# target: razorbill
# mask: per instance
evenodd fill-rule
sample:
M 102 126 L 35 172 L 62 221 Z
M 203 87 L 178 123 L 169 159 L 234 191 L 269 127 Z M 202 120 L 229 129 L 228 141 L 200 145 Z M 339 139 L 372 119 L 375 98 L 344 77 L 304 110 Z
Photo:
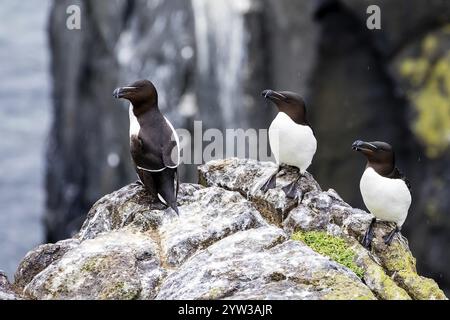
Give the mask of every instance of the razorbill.
M 392 147 L 388 143 L 382 142 L 366 142 L 358 140 L 353 143 L 353 150 L 363 153 L 367 159 L 367 165 L 360 181 L 360 189 L 364 203 L 368 209 L 375 217 L 372 221 L 363 239 L 363 244 L 366 248 L 370 247 L 373 237 L 373 228 L 377 219 L 395 223 L 396 225 L 395 229 L 387 235 L 383 237 L 385 244 L 390 245 L 396 233 L 401 231 L 402 226 L 407 217 L 409 208 L 412 200 L 410 183 L 395 165 L 395 155 Z
M 306 109 L 305 104 L 301 96 L 295 93 L 286 91 L 278 92 L 271 90 L 266 90 L 261 93 L 265 98 L 273 102 L 277 107 L 279 112 L 269 127 L 269 142 L 276 161 L 279 167 L 261 188 L 263 192 L 276 187 L 276 177 L 282 165 L 286 165 L 295 167 L 299 169 L 299 176 L 294 182 L 282 188 L 288 198 L 295 198 L 297 191 L 297 183 L 310 165 L 317 148 L 317 142 L 312 129 L 306 117 Z
M 149 192 L 157 196 L 162 203 L 170 207 L 178 214 L 177 199 L 179 184 L 177 168 L 178 168 L 180 156 L 179 141 L 177 134 L 169 120 L 161 113 L 158 107 L 158 95 L 155 87 L 149 80 L 140 80 L 126 87 L 117 88 L 113 93 L 114 97 L 120 99 L 125 99 L 130 101 L 129 111 L 130 127 L 130 149 L 135 168 L 140 180 Z

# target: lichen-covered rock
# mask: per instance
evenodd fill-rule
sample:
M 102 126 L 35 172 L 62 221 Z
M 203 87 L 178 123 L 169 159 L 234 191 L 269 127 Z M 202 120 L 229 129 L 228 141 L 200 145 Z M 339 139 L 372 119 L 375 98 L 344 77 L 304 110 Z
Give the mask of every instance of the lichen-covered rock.
M 22 289 L 39 273 L 50 265 L 50 264 L 59 259 L 68 251 L 76 247 L 80 242 L 76 239 L 67 239 L 54 244 L 45 244 L 38 247 L 26 255 L 17 268 L 14 281 L 15 286 Z
M 355 252 L 355 263 L 364 270 L 363 281 L 374 292 L 377 297 L 385 299 L 446 299 L 445 295 L 433 280 L 422 277 L 417 274 L 414 259 L 409 249 L 406 239 L 400 236 L 396 237 L 392 245 L 388 247 L 384 244 L 382 236 L 391 231 L 393 226 L 386 223 L 378 222 L 375 228 L 375 238 L 370 252 L 359 244 L 373 217 L 365 211 L 353 208 L 342 200 L 334 190 L 322 191 L 313 178 L 308 174 L 300 180 L 300 188 L 303 192 L 301 200 L 292 210 L 285 205 L 282 217 L 288 213 L 286 218 L 282 220 L 282 226 L 287 233 L 292 234 L 297 231 L 304 231 L 323 230 L 344 239 Z M 263 195 L 254 187 L 260 184 L 261 177 L 268 176 L 267 171 L 273 172 L 276 167 L 272 164 L 263 164 L 250 160 L 227 159 L 222 161 L 211 162 L 199 168 L 201 182 L 206 185 L 217 185 L 225 188 L 239 191 L 243 194 L 247 194 L 248 198 L 271 212 L 266 212 L 264 216 L 280 216 L 269 195 Z M 296 171 L 290 168 L 286 168 L 279 174 L 280 178 L 276 189 L 268 191 L 273 194 L 279 194 L 280 199 L 285 199 L 281 189 L 286 184 L 292 181 Z M 247 190 L 257 190 L 255 194 Z
M 373 293 L 360 280 L 354 273 L 329 259 L 320 255 L 301 242 L 289 240 L 281 229 L 271 226 L 240 232 L 212 245 L 207 249 L 194 256 L 175 273 L 169 276 L 161 287 L 157 299 L 320 299 L 330 297 L 342 299 L 375 299 Z
M 29 296 L 40 299 L 133 299 L 139 297 L 145 285 L 146 293 L 151 293 L 154 288 L 148 288 L 149 284 L 157 285 L 160 278 L 164 276 L 164 270 L 160 268 L 161 263 L 156 242 L 143 234 L 134 232 L 128 229 L 119 232 L 115 231 L 103 234 L 94 239 L 88 239 L 56 261 L 36 276 L 24 289 L 25 293 Z M 153 266 L 149 270 L 148 263 Z
M 280 224 L 284 221 L 289 211 L 298 205 L 298 200 L 294 200 L 287 198 L 281 188 L 294 180 L 298 173 L 291 169 L 284 167 L 277 176 L 277 188 L 268 191 L 264 193 L 259 189 L 264 183 L 277 169 L 276 164 L 269 162 L 246 161 L 245 165 L 234 158 L 231 159 L 212 161 L 204 165 L 199 168 L 200 180 L 201 184 L 207 186 L 216 186 L 230 190 L 238 191 L 254 203 L 265 218 L 271 223 Z M 302 178 L 299 192 L 305 193 L 313 191 L 321 191 L 320 187 L 310 174 L 306 173 Z
M 16 273 L 15 286 L 24 298 L 39 299 L 447 299 L 434 281 L 417 275 L 415 261 L 404 238 L 397 236 L 391 247 L 386 247 L 380 237 L 390 229 L 389 224 L 379 223 L 376 227 L 373 248 L 369 252 L 358 243 L 371 220 L 371 214 L 348 206 L 334 190 L 323 192 L 311 175 L 307 174 L 301 179 L 296 200 L 288 200 L 280 188 L 296 178 L 296 170 L 286 167 L 280 172 L 276 188 L 264 194 L 258 189 L 264 180 L 277 167 L 273 164 L 248 160 L 228 159 L 211 162 L 199 168 L 201 185 L 182 184 L 179 193 L 179 215 L 158 203 L 137 183 L 129 185 L 101 199 L 92 207 L 80 232 L 72 239 L 38 247 L 24 258 Z
M 16 300 L 19 298 L 18 297 L 13 290 L 11 285 L 8 280 L 6 274 L 4 274 L 0 269 L 0 300 Z

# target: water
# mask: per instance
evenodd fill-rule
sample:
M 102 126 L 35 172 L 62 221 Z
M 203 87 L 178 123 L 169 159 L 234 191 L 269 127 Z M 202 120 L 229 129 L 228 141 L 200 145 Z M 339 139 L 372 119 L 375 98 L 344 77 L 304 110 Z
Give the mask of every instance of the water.
M 21 258 L 31 249 L 43 241 L 42 217 L 45 199 L 44 180 L 46 135 L 48 131 L 50 119 L 49 82 L 48 66 L 49 54 L 47 46 L 46 26 L 50 0 L 30 0 L 26 1 L 2 0 L 0 4 L 0 268 L 8 274 L 10 280 Z

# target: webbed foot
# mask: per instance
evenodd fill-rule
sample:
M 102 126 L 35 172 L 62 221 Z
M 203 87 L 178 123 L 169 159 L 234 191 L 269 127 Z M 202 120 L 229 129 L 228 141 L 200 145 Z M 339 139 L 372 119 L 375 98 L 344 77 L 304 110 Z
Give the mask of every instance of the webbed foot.
M 365 234 L 363 239 L 362 244 L 366 249 L 370 249 L 372 241 L 374 236 L 374 232 L 373 228 L 376 222 L 376 218 L 373 218 Z
M 291 183 L 282 188 L 282 189 L 285 194 L 287 198 L 294 199 L 297 197 L 297 181 L 295 181 Z
M 298 178 L 296 180 L 282 188 L 287 198 L 294 199 L 298 196 L 298 181 L 301 179 L 302 175 L 303 174 L 299 174 Z
M 260 189 L 263 193 L 266 193 L 268 190 L 273 189 L 276 187 L 276 177 L 280 170 L 280 168 L 278 168 L 276 172 L 271 175 L 268 180 L 264 183 Z
M 396 226 L 389 234 L 384 236 L 383 238 L 384 242 L 387 246 L 391 246 L 390 245 L 396 233 L 400 232 L 400 230 L 398 226 Z

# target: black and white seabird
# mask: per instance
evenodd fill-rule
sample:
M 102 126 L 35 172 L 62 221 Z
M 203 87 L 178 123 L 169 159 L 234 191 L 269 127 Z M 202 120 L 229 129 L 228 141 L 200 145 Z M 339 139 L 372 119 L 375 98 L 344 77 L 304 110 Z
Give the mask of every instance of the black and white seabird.
M 295 93 L 286 91 L 278 92 L 271 90 L 266 90 L 261 93 L 265 98 L 273 102 L 277 107 L 279 112 L 269 127 L 269 142 L 276 161 L 279 166 L 278 170 L 273 174 L 261 188 L 263 192 L 276 187 L 276 176 L 278 173 L 281 165 L 287 165 L 295 167 L 299 169 L 299 176 L 294 182 L 282 188 L 288 198 L 295 198 L 297 191 L 297 183 L 311 163 L 317 148 L 317 142 L 312 129 L 306 117 L 306 109 L 305 104 L 301 96 Z
M 161 202 L 170 207 L 178 214 L 177 199 L 178 189 L 179 185 L 177 169 L 179 165 L 180 154 L 179 141 L 177 134 L 169 120 L 161 113 L 158 107 L 158 95 L 155 87 L 149 80 L 140 80 L 126 87 L 117 88 L 113 94 L 115 98 L 122 99 L 126 99 L 131 102 L 129 108 L 130 130 L 130 149 L 135 168 L 140 180 L 148 191 L 158 197 Z
M 372 221 L 363 239 L 363 244 L 366 248 L 370 247 L 373 237 L 373 227 L 377 219 L 395 223 L 396 225 L 395 229 L 383 238 L 385 240 L 385 244 L 390 245 L 396 233 L 401 231 L 401 228 L 408 215 L 408 211 L 412 201 L 410 184 L 406 178 L 395 165 L 395 154 L 390 144 L 383 142 L 366 142 L 358 140 L 354 142 L 352 146 L 354 150 L 362 153 L 366 156 L 368 163 L 360 181 L 360 189 L 364 203 L 368 209 L 375 217 Z

